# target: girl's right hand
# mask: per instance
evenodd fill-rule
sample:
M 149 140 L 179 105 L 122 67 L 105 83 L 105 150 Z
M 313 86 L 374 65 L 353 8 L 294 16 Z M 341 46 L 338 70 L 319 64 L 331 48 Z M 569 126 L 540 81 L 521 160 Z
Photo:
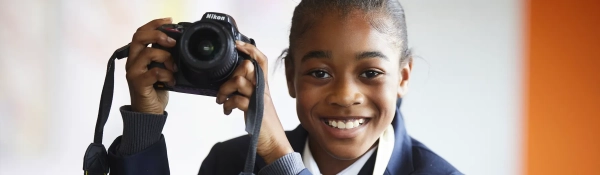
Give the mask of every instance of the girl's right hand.
M 164 47 L 170 48 L 175 46 L 175 40 L 169 37 L 164 33 L 156 29 L 162 25 L 172 23 L 171 18 L 155 19 L 140 27 L 133 36 L 130 46 L 129 54 L 126 64 L 126 76 L 128 83 L 130 94 L 132 111 L 153 114 L 164 114 L 168 101 L 168 91 L 164 90 L 158 90 L 154 89 L 153 84 L 157 82 L 165 82 L 171 86 L 175 83 L 173 78 L 174 64 L 169 52 L 160 49 L 148 47 L 149 44 L 156 43 Z M 156 67 L 149 69 L 146 67 L 152 62 L 164 63 L 166 69 Z

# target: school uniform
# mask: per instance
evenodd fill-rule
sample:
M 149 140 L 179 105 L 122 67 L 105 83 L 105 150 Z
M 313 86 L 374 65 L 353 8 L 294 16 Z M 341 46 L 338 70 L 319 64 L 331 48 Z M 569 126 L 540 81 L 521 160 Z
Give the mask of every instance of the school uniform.
M 379 174 L 398 175 L 462 175 L 459 171 L 449 163 L 429 149 L 423 144 L 409 136 L 406 132 L 403 118 L 398 107 L 391 125 L 380 138 L 380 144 L 370 151 L 370 155 L 363 156 L 357 165 L 344 170 L 353 174 L 357 172 L 361 175 Z M 121 107 L 125 126 L 132 125 L 144 127 L 146 131 L 153 132 L 151 127 L 160 127 L 159 132 L 153 136 L 147 136 L 139 129 L 129 132 L 124 126 L 124 135 L 117 138 L 110 147 L 108 151 L 110 168 L 110 174 L 117 175 L 143 174 L 148 175 L 164 175 L 169 174 L 169 169 L 165 139 L 160 132 L 167 114 L 164 115 L 164 119 L 158 118 L 158 122 L 143 123 L 146 115 L 132 112 L 126 107 Z M 291 131 L 286 131 L 286 135 L 295 153 L 291 153 L 277 160 L 268 166 L 261 157 L 257 155 L 254 174 L 298 174 L 305 175 L 312 174 L 306 167 L 315 169 L 316 163 L 309 160 L 303 154 L 310 154 L 310 150 L 306 150 L 308 132 L 301 125 Z M 224 142 L 220 142 L 214 145 L 200 167 L 199 174 L 238 174 L 243 171 L 250 136 L 245 135 Z M 143 143 L 153 139 L 157 141 L 140 147 Z M 132 141 L 131 134 L 138 134 L 134 137 L 139 141 Z M 125 148 L 120 148 L 122 141 L 127 143 Z M 137 147 L 135 151 L 131 151 L 130 147 Z M 402 100 L 398 100 L 399 107 Z M 132 146 L 131 142 L 136 142 Z M 125 139 L 122 137 L 130 137 Z

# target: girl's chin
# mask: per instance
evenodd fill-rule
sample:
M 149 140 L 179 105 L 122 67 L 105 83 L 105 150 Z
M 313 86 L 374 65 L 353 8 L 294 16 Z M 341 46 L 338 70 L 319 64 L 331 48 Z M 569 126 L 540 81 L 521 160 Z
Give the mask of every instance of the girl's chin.
M 370 147 L 369 147 L 365 149 L 359 149 L 360 146 L 345 145 L 335 146 L 332 145 L 330 148 L 325 148 L 326 152 L 331 156 L 337 159 L 342 160 L 354 160 L 359 158 L 363 155 L 368 151 L 369 151 Z

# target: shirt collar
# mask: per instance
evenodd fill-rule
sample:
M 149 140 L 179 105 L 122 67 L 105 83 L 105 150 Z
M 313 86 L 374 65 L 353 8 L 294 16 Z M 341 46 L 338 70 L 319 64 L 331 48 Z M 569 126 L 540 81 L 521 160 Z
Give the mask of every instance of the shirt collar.
M 337 174 L 338 175 L 354 175 L 358 174 L 364 165 L 367 161 L 372 155 L 377 148 L 377 144 L 376 146 L 372 148 L 363 155 L 356 161 L 348 167 Z M 309 145 L 309 140 L 307 136 L 303 152 L 303 162 L 306 168 L 313 174 L 321 175 L 320 171 L 316 162 L 310 150 Z

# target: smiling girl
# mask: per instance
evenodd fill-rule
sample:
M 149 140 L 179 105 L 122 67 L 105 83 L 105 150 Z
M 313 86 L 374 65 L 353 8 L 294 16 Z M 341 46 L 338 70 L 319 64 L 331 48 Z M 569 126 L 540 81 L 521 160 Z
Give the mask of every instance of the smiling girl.
M 407 135 L 402 116 L 399 110 L 400 100 L 407 92 L 412 66 L 412 56 L 408 48 L 407 29 L 403 10 L 398 0 L 302 0 L 294 10 L 289 41 L 289 48 L 283 56 L 289 94 L 296 99 L 296 109 L 301 125 L 292 131 L 284 132 L 273 105 L 267 81 L 264 96 L 264 116 L 258 146 L 255 173 L 262 174 L 442 174 L 462 174 L 454 167 L 420 143 Z M 172 63 L 169 52 L 145 46 L 150 43 L 157 43 L 165 47 L 173 47 L 176 42 L 154 28 L 171 23 L 171 19 L 158 19 L 140 27 L 132 39 L 130 54 L 126 66 L 132 104 L 121 108 L 124 122 L 123 136 L 116 139 L 109 150 L 111 169 L 111 174 L 169 174 L 164 137 L 161 133 L 168 113 L 164 112 L 168 99 L 167 91 L 156 91 L 152 85 L 158 81 L 173 84 L 173 72 L 177 68 L 168 64 L 167 69 L 155 68 L 148 70 L 147 65 L 152 61 Z M 243 136 L 215 144 L 202 164 L 199 174 L 237 174 L 242 171 L 248 147 L 249 136 Z M 229 80 L 220 89 L 216 101 L 223 106 L 225 114 L 230 114 L 233 109 L 247 110 L 250 96 L 253 92 L 255 80 L 253 63 L 246 60 L 236 70 Z M 267 59 L 254 45 L 238 42 L 236 46 L 238 50 L 247 54 L 258 62 L 262 69 L 267 72 Z

